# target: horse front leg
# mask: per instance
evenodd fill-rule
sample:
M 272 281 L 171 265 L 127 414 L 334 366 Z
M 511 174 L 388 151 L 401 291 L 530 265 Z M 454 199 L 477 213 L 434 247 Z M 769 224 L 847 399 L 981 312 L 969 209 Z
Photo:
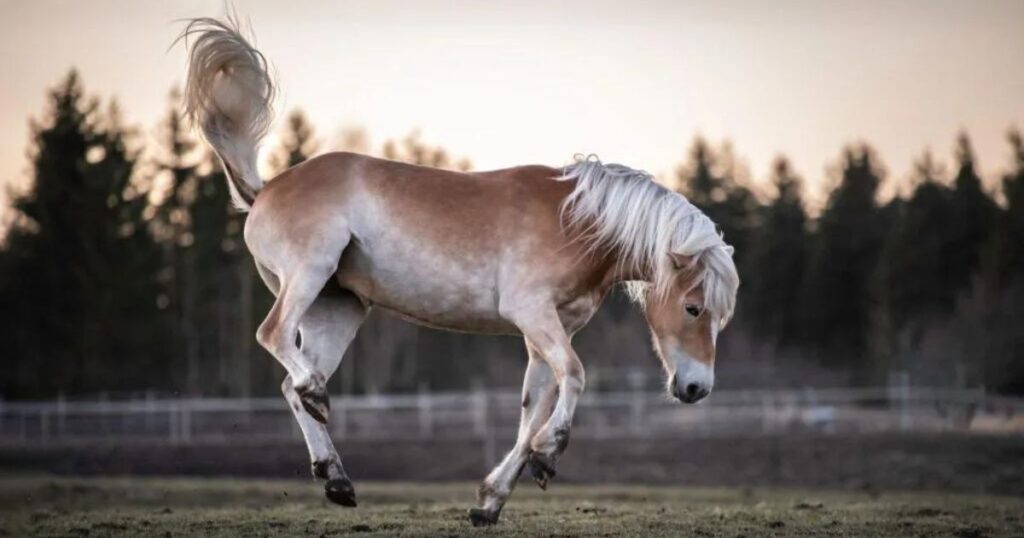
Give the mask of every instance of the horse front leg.
M 547 420 L 553 410 L 557 394 L 557 386 L 551 370 L 535 350 L 527 344 L 529 359 L 523 383 L 521 420 L 515 446 L 484 480 L 478 492 L 478 507 L 470 510 L 470 520 L 476 526 L 495 524 L 502 508 L 509 497 L 528 459 L 531 439 Z M 541 487 L 547 486 L 545 481 Z
M 535 350 L 548 366 L 553 374 L 558 391 L 557 400 L 549 417 L 531 439 L 528 461 L 535 479 L 542 488 L 546 486 L 548 480 L 555 476 L 555 464 L 568 445 L 572 421 L 578 400 L 585 386 L 585 372 L 553 305 L 516 312 L 515 322 L 524 335 L 529 346 Z

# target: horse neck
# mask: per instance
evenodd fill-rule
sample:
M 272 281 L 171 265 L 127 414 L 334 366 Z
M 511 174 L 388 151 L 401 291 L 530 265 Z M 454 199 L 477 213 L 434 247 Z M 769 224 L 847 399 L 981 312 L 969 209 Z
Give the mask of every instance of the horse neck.
M 605 279 L 609 284 L 618 284 L 637 281 L 648 282 L 653 281 L 652 276 L 645 271 L 636 269 L 627 261 L 622 259 L 619 252 L 609 251 L 604 254 L 604 259 L 607 260 L 607 271 Z

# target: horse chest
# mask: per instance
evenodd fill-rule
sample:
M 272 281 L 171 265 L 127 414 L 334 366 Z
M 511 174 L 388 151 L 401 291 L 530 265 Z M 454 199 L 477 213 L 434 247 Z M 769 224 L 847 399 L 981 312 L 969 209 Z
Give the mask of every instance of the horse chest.
M 589 293 L 563 303 L 558 306 L 558 314 L 563 326 L 570 335 L 582 328 L 591 318 L 600 306 L 603 294 Z

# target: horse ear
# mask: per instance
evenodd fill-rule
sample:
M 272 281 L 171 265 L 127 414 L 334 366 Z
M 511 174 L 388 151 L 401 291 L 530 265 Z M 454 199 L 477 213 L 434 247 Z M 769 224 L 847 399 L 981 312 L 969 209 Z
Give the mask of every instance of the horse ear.
M 671 252 L 668 254 L 672 263 L 674 270 L 679 271 L 690 268 L 693 260 L 692 256 L 682 255 L 684 254 L 672 253 Z

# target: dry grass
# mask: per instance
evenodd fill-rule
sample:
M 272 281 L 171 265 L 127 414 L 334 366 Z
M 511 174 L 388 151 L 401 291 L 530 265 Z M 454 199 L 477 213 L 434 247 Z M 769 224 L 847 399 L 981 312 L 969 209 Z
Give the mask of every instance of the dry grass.
M 541 492 L 524 480 L 496 527 L 475 530 L 467 521 L 466 509 L 473 504 L 475 485 L 466 483 L 427 484 L 357 483 L 360 507 L 348 510 L 325 503 L 317 486 L 305 481 L 170 478 L 63 478 L 32 476 L 0 476 L 0 536 L 476 536 L 760 536 L 944 536 L 975 537 L 1024 535 L 1024 499 L 1006 497 L 928 493 L 857 493 L 804 490 L 744 489 L 687 489 L 665 487 L 553 485 L 549 492 Z

